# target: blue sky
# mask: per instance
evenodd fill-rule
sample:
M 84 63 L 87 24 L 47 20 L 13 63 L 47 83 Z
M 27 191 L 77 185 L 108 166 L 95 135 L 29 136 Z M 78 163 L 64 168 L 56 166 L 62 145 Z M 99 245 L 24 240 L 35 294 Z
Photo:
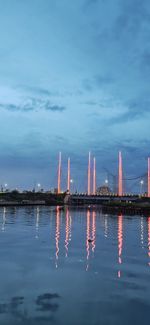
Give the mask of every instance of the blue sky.
M 65 187 L 67 157 L 71 156 L 72 168 L 72 177 L 75 181 L 74 186 L 81 189 L 86 189 L 86 169 L 88 153 L 90 149 L 97 159 L 98 184 L 103 183 L 106 176 L 105 168 L 116 174 L 118 149 L 123 151 L 124 174 L 128 176 L 143 174 L 147 167 L 147 158 L 150 153 L 150 131 L 149 126 L 150 108 L 150 4 L 148 0 L 78 0 L 74 1 L 66 0 L 0 0 L 0 129 L 0 174 L 1 184 L 8 183 L 10 187 L 33 187 L 34 183 L 40 182 L 44 188 L 56 186 L 57 163 L 58 151 L 62 151 L 63 163 L 63 171 L 62 180 Z

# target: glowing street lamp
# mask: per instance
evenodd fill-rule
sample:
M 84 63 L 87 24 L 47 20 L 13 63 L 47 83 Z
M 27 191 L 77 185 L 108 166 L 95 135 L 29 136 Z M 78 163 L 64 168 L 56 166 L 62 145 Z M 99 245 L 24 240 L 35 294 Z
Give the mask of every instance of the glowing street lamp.
M 39 191 L 41 187 L 41 184 L 39 183 L 37 185 Z
M 74 180 L 72 179 L 70 179 L 70 191 L 71 193 L 71 189 L 73 186 Z
M 140 182 L 140 192 L 142 195 L 144 182 L 142 179 Z

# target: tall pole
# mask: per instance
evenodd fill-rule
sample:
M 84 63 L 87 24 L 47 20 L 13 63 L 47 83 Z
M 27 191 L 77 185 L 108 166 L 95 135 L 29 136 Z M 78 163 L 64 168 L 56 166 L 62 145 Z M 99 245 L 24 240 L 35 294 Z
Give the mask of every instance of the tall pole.
M 68 158 L 68 168 L 67 181 L 67 189 L 70 194 L 70 158 Z
M 91 193 L 91 153 L 89 152 L 88 167 L 88 195 L 92 194 Z
M 59 152 L 59 156 L 58 169 L 58 194 L 62 193 L 61 192 L 61 152 Z
M 97 194 L 96 193 L 96 159 L 94 156 L 93 161 L 93 195 Z
M 122 163 L 122 155 L 120 150 L 119 155 L 119 163 L 118 178 L 118 195 L 121 196 L 123 195 L 123 178 Z
M 150 197 L 150 156 L 148 159 L 148 197 Z

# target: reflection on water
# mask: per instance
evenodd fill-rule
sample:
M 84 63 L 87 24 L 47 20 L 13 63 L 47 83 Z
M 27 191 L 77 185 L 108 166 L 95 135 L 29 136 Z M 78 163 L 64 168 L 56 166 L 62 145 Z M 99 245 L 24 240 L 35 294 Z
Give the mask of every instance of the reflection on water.
M 86 271 L 88 271 L 89 267 L 89 263 L 90 253 L 92 250 L 93 254 L 96 246 L 96 212 L 94 211 L 90 212 L 90 210 L 87 210 L 87 220 L 86 237 L 86 252 L 87 252 L 86 256 L 87 262 L 86 267 Z
M 1 230 L 0 239 L 0 255 L 1 261 L 0 274 L 1 278 L 0 307 L 0 324 L 56 324 L 112 324 L 129 324 L 147 324 L 146 318 L 150 316 L 150 304 L 149 300 L 150 284 L 149 277 L 150 267 L 150 216 L 133 216 L 104 214 L 99 210 L 90 208 L 86 209 L 76 209 L 57 207 L 26 207 L 22 208 L 0 208 L 0 215 Z M 136 312 L 140 309 L 141 317 Z
M 60 229 L 60 208 L 61 207 L 57 206 L 56 211 L 56 237 L 55 235 L 56 243 L 56 263 L 55 261 L 56 265 L 56 269 L 58 266 L 59 250 L 59 245 Z
M 104 215 L 104 235 L 107 239 L 108 233 L 108 215 L 106 215 L 108 214 Z
M 87 257 L 87 266 L 86 270 L 88 270 L 89 265 L 88 262 L 90 254 L 90 241 L 89 243 L 90 237 L 90 212 L 88 209 L 87 214 L 87 223 L 86 238 L 86 243 Z
M 94 210 L 92 213 L 92 248 L 93 254 L 96 246 L 96 213 Z
M 72 220 L 71 219 L 71 215 L 70 217 L 68 206 L 66 209 L 66 226 L 65 233 L 66 231 L 65 238 L 65 249 L 66 251 L 65 256 L 68 257 L 69 246 L 69 242 L 71 242 L 71 224 Z
M 144 218 L 145 217 L 141 216 L 141 224 L 140 222 L 141 228 L 141 246 L 143 249 L 144 245 L 143 247 L 144 243 Z
M 148 255 L 150 259 L 150 217 L 148 217 Z M 150 260 L 148 263 L 149 267 L 150 265 Z
M 65 257 L 68 257 L 69 247 L 70 242 L 71 244 L 72 234 L 72 219 L 71 215 L 77 212 L 71 211 L 67 206 L 64 211 L 60 206 L 58 206 L 49 212 L 51 213 L 53 220 L 50 221 L 52 223 L 51 227 L 55 232 L 55 262 L 56 268 L 58 268 L 58 264 L 60 249 L 60 235 L 65 233 L 64 243 L 65 251 Z M 99 222 L 99 226 L 101 226 L 101 231 L 103 230 L 104 236 L 108 240 L 108 221 L 113 216 L 106 214 L 102 215 L 98 213 L 98 217 L 96 210 L 88 209 L 84 211 L 84 222 L 86 237 L 86 270 L 88 270 L 88 262 L 90 258 L 92 252 L 93 253 L 92 257 L 94 257 L 94 253 L 96 248 L 97 226 L 96 223 Z M 117 223 L 117 227 L 118 257 L 118 265 L 121 266 L 122 262 L 123 238 L 123 221 L 127 216 L 119 215 L 114 217 L 113 222 Z M 138 216 L 136 220 L 140 219 L 140 243 L 142 248 L 145 249 L 144 236 L 144 226 L 146 230 L 146 224 L 147 222 L 148 254 L 150 258 L 150 217 Z M 1 228 L 2 232 L 6 231 L 6 214 L 8 209 L 8 216 L 10 219 L 10 209 L 4 207 L 1 211 Z M 36 233 L 35 238 L 39 240 L 39 230 L 40 212 L 40 208 L 38 207 L 34 210 L 35 218 L 35 227 Z M 118 277 L 122 276 L 121 275 L 120 266 L 118 272 Z M 115 235 L 115 230 L 111 237 L 114 238 Z M 103 220 L 103 222 L 98 218 L 100 215 Z M 26 212 L 32 214 L 33 212 L 27 210 Z M 138 235 L 138 224 L 137 222 L 137 237 Z M 133 215 L 130 220 L 135 219 Z M 16 222 L 14 217 L 12 223 Z M 41 228 L 43 225 L 41 219 Z M 62 252 L 64 247 L 61 247 Z M 41 218 L 44 218 L 43 214 Z M 113 224 L 110 225 L 110 229 Z M 48 224 L 49 219 L 46 223 Z M 85 237 L 83 235 L 82 239 Z M 103 223 L 104 227 L 102 227 Z M 51 238 L 52 241 L 52 235 Z
M 2 227 L 2 231 L 5 231 L 6 217 L 6 209 L 4 206 L 3 211 L 3 216 Z
M 45 293 L 36 297 L 33 303 L 33 306 L 32 315 L 27 311 L 26 306 L 26 301 L 25 297 L 15 296 L 17 297 L 12 297 L 9 302 L 1 303 L 0 306 L 0 315 L 8 315 L 13 317 L 17 322 L 18 324 L 18 321 L 24 324 L 29 324 L 29 322 L 33 321 L 38 322 L 38 323 L 42 321 L 42 324 L 49 323 L 49 321 L 53 320 L 53 319 L 52 315 L 57 311 L 59 307 L 58 300 L 60 297 L 58 294 L 54 293 L 53 294 L 49 293 Z
M 122 264 L 122 255 L 123 239 L 123 217 L 124 216 L 120 215 L 118 217 L 118 261 L 119 265 Z M 120 278 L 121 276 L 121 272 L 119 268 L 118 273 L 118 277 Z
M 36 234 L 35 238 L 38 239 L 39 237 L 39 221 L 40 211 L 39 207 L 37 207 L 36 212 Z

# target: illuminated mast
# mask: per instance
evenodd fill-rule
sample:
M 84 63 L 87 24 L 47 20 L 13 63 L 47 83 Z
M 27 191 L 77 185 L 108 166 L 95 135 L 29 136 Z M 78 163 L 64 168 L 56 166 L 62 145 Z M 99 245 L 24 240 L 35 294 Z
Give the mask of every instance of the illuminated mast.
M 150 158 L 148 158 L 148 197 L 150 197 Z
M 96 193 L 96 159 L 94 156 L 93 161 L 93 195 L 97 194 Z
M 59 152 L 59 156 L 58 169 L 58 194 L 62 193 L 61 192 L 61 152 Z
M 68 158 L 68 168 L 67 181 L 67 189 L 69 193 L 70 191 L 70 158 Z
M 122 164 L 122 155 L 120 150 L 119 152 L 119 164 L 118 179 L 118 195 L 121 196 L 123 195 L 123 179 Z
M 92 194 L 91 193 L 91 153 L 89 152 L 88 168 L 88 195 Z

